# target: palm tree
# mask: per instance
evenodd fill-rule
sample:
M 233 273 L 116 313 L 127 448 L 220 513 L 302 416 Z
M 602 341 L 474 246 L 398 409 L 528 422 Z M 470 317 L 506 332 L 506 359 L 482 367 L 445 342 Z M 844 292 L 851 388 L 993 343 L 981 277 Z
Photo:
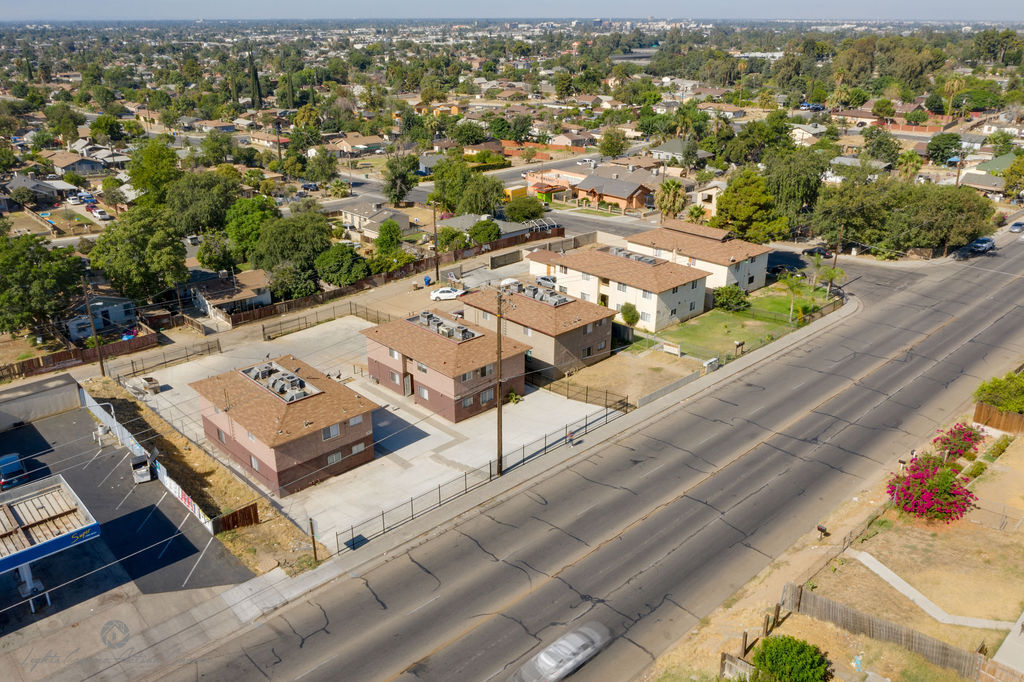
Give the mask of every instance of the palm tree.
M 687 217 L 693 222 L 699 224 L 703 224 L 705 219 L 705 209 L 698 204 L 692 204 L 687 211 Z
M 846 279 L 846 275 L 845 271 L 837 267 L 827 266 L 822 269 L 821 276 L 823 280 L 827 282 L 828 285 L 826 295 L 828 297 L 831 293 L 831 289 L 834 283 L 838 283 L 840 284 Z
M 922 165 L 922 159 L 914 150 L 904 150 L 897 159 L 896 165 L 899 170 L 908 180 L 914 177 Z
M 657 190 L 655 194 L 655 205 L 661 214 L 661 221 L 666 217 L 671 219 L 676 217 L 676 215 L 682 211 L 686 204 L 687 196 L 681 183 L 678 179 L 670 178 L 664 181 Z
M 944 94 L 946 94 L 948 100 L 947 113 L 951 116 L 953 116 L 953 106 L 952 102 L 955 95 L 961 91 L 962 91 L 965 85 L 965 80 L 961 77 L 954 77 L 947 80 L 943 87 Z
M 793 318 L 795 306 L 795 299 L 801 288 L 802 284 L 799 278 L 792 274 L 787 272 L 779 276 L 778 280 L 787 290 L 791 297 L 791 301 L 789 313 L 789 323 L 793 323 Z
M 819 278 L 822 274 L 825 264 L 823 258 L 820 253 L 814 253 L 811 258 L 812 282 L 811 284 L 812 290 L 816 288 Z

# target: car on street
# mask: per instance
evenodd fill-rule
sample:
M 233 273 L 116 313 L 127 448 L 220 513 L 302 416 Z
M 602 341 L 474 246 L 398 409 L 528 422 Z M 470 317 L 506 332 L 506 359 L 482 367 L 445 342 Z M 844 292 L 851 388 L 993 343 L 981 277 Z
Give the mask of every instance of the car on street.
M 103 209 L 97 209 L 92 213 L 95 217 L 102 221 L 111 220 L 112 216 Z
M 447 300 L 453 300 L 465 294 L 466 290 L 449 287 L 444 287 L 435 290 L 430 293 L 430 300 L 434 301 Z
M 990 237 L 980 237 L 971 242 L 968 246 L 970 251 L 974 253 L 985 253 L 995 249 L 995 241 Z
M 97 205 L 93 203 L 94 204 L 86 204 L 85 206 L 85 210 L 90 213 L 94 213 L 97 209 Z
M 777 264 L 768 268 L 768 273 L 777 277 L 783 274 L 787 273 L 799 276 L 803 276 L 798 266 L 786 263 L 787 264 Z
M 1017 221 L 1010 225 L 1009 230 L 1010 233 L 1019 233 L 1024 232 L 1024 221 Z
M 555 288 L 556 284 L 556 278 L 552 276 L 545 275 L 541 275 L 536 278 L 536 283 L 540 286 L 548 288 Z
M 611 631 L 604 625 L 596 621 L 587 623 L 561 637 L 538 653 L 519 669 L 509 680 L 516 682 L 553 682 L 564 679 L 581 668 L 584 664 L 600 652 L 603 647 L 611 640 Z
M 9 453 L 0 457 L 0 490 L 6 490 L 23 482 L 28 473 L 22 461 L 19 453 Z
M 827 247 L 821 246 L 815 246 L 803 250 L 801 254 L 810 256 L 819 255 L 824 258 L 829 258 L 833 255 Z

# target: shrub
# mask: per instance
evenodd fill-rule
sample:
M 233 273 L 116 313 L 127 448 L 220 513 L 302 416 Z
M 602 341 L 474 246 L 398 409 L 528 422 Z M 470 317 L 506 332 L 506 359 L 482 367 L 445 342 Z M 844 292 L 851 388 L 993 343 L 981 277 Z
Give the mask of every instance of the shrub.
M 997 439 L 985 454 L 985 459 L 989 461 L 995 461 L 998 457 L 1002 455 L 1013 441 L 1013 437 L 1007 434 L 1004 434 Z
M 925 454 L 911 459 L 903 472 L 892 474 L 887 486 L 887 492 L 896 507 L 903 512 L 922 519 L 943 521 L 947 523 L 962 518 L 977 497 L 964 486 L 968 479 L 959 476 L 960 470 L 951 466 L 935 455 Z
M 981 461 L 976 461 L 964 472 L 967 478 L 974 479 L 980 476 L 987 468 L 987 464 Z
M 750 305 L 747 292 L 735 284 L 730 284 L 714 290 L 714 307 L 720 309 L 728 311 L 740 311 L 748 309 Z
M 758 679 L 769 679 L 790 682 L 823 682 L 832 679 L 831 664 L 822 652 L 815 646 L 805 641 L 784 635 L 773 635 L 762 640 L 754 652 L 752 662 L 764 676 L 758 675 Z
M 1011 373 L 1003 377 L 995 377 L 981 384 L 976 390 L 974 394 L 975 401 L 988 404 L 1000 410 L 1009 412 L 1024 413 L 1024 376 Z
M 624 303 L 620 311 L 623 321 L 626 325 L 632 328 L 636 325 L 640 318 L 640 316 L 634 304 L 630 303 Z
M 962 456 L 969 460 L 975 459 L 978 447 L 984 436 L 981 432 L 967 424 L 957 423 L 947 431 L 940 431 L 938 436 L 932 440 L 937 452 L 947 460 L 951 457 L 955 459 Z

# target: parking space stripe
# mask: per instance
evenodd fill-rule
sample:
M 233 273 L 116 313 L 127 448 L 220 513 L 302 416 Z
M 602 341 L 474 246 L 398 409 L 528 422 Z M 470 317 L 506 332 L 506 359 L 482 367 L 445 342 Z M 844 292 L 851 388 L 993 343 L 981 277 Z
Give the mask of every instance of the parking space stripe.
M 160 559 L 169 547 L 173 540 L 181 531 L 181 529 L 188 520 L 190 516 L 187 512 L 182 521 L 179 525 L 176 530 L 176 534 L 170 538 L 168 540 L 158 556 Z
M 135 491 L 135 486 L 132 486 L 129 491 L 115 508 L 115 510 L 119 509 L 133 492 Z
M 198 566 L 214 538 L 211 536 L 194 565 L 187 575 L 185 580 L 182 584 L 183 589 L 191 577 L 191 576 Z
M 97 488 L 104 484 L 110 476 L 123 461 L 130 455 L 130 451 L 126 451 L 125 455 L 118 463 L 114 465 L 105 477 L 97 484 Z
M 88 467 L 103 451 L 103 447 L 100 447 L 92 458 L 85 463 L 82 468 L 84 469 Z
M 165 491 L 161 497 L 153 507 L 149 513 L 145 518 L 136 531 L 137 534 L 140 531 L 150 517 L 156 510 L 160 503 L 168 493 Z

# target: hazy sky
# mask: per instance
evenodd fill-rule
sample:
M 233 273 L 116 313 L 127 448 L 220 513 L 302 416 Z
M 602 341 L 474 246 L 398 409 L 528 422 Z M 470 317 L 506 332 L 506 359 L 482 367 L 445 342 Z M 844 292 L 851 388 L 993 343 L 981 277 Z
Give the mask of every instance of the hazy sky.
M 747 19 L 876 19 L 995 21 L 1024 21 L 1024 3 L 1019 0 L 989 0 L 978 5 L 964 0 L 876 0 L 809 2 L 805 0 L 732 0 L 728 2 L 680 2 L 676 0 L 649 0 L 643 3 L 624 2 L 620 0 L 568 0 L 562 3 L 498 2 L 483 3 L 466 0 L 379 0 L 361 3 L 332 0 L 304 0 L 296 3 L 277 0 L 106 0 L 91 3 L 80 0 L 37 0 L 31 3 L 3 0 L 0 21 L 122 20 L 171 19 L 361 18 L 500 17 L 512 16 L 589 18 L 600 17 L 707 17 Z

